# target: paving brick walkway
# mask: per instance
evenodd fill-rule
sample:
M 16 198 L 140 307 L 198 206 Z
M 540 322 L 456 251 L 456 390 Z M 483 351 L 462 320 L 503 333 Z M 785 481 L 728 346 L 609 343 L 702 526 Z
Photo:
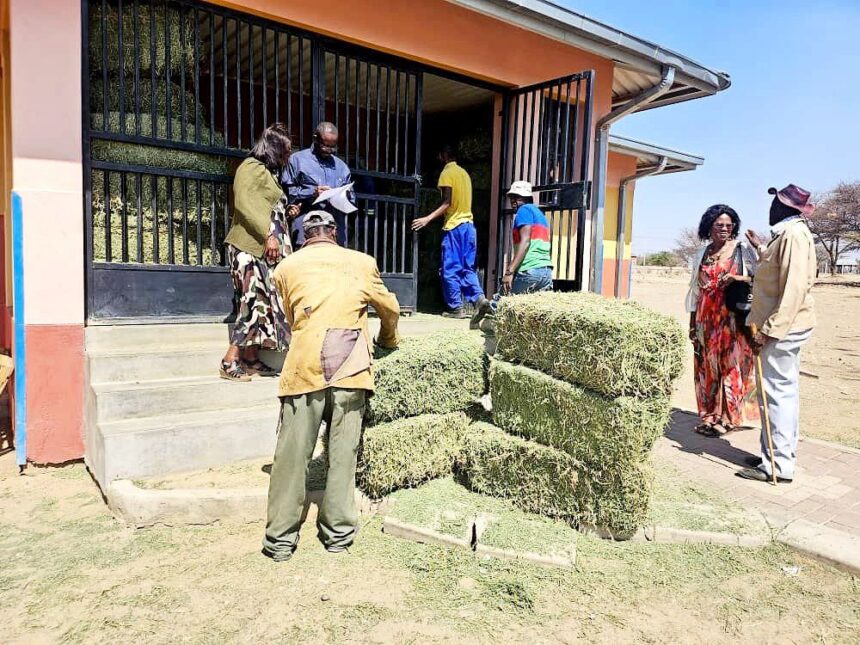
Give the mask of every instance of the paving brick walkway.
M 798 449 L 798 470 L 792 484 L 773 485 L 738 478 L 735 474 L 742 466 L 744 459 L 752 455 L 759 456 L 759 429 L 731 433 L 723 438 L 706 438 L 692 431 L 699 420 L 695 414 L 676 410 L 667 434 L 658 442 L 656 450 L 696 480 L 706 482 L 743 506 L 763 513 L 770 519 L 785 523 L 800 519 L 860 537 L 860 451 L 810 439 L 801 440 Z

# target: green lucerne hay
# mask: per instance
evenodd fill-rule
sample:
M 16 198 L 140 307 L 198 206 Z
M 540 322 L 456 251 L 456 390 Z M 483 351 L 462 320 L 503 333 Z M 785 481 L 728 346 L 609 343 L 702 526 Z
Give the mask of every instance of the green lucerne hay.
M 196 143 L 194 107 L 190 105 L 186 115 L 185 128 L 183 132 L 183 122 L 177 114 L 173 114 L 170 120 L 171 130 L 169 139 L 167 135 L 167 118 L 162 114 L 158 114 L 155 121 L 157 133 L 153 133 L 151 113 L 144 112 L 140 113 L 140 132 L 137 131 L 135 111 L 125 113 L 125 135 L 156 136 L 160 139 L 190 143 Z M 120 133 L 120 113 L 112 111 L 108 113 L 107 122 L 101 113 L 91 113 L 91 124 L 93 128 L 99 128 L 112 133 Z M 210 130 L 201 113 L 200 124 L 200 144 L 221 147 L 225 146 L 223 135 L 216 130 L 214 136 L 210 136 Z
M 141 112 L 151 114 L 153 109 L 152 77 L 141 77 L 138 92 Z M 90 84 L 90 100 L 91 112 L 100 114 L 104 112 L 104 84 L 102 78 L 94 78 Z M 156 78 L 154 104 L 157 115 L 166 116 L 168 103 L 167 83 Z M 181 118 L 183 94 L 181 86 L 175 82 L 170 82 L 170 102 L 171 118 Z M 124 111 L 134 113 L 136 109 L 136 101 L 134 80 L 125 78 L 123 86 Z M 108 112 L 119 112 L 120 86 L 117 78 L 110 77 L 108 83 Z M 198 103 L 192 90 L 186 88 L 184 94 L 186 119 L 193 123 L 195 107 Z M 99 121 L 96 125 L 101 126 Z
M 369 423 L 380 423 L 429 413 L 440 414 L 467 409 L 486 392 L 486 355 L 479 335 L 474 333 L 445 331 L 420 337 L 404 338 L 396 351 L 377 350 L 374 366 L 375 382 L 375 394 L 369 399 L 367 417 Z
M 494 422 L 507 431 L 565 451 L 581 462 L 595 468 L 602 468 L 606 465 L 637 463 L 648 458 L 651 448 L 669 422 L 671 407 L 669 397 L 644 398 L 628 397 L 608 398 L 576 385 L 570 384 L 524 366 L 493 360 L 490 372 L 490 385 Z
M 522 510 L 574 522 L 581 514 L 578 491 L 578 473 L 580 466 L 573 457 L 561 451 L 509 434 L 490 424 L 479 422 L 471 425 L 465 436 L 463 455 L 457 467 L 458 472 L 472 490 L 492 496 L 510 499 Z
M 685 337 L 680 325 L 671 317 L 654 312 L 633 302 L 621 301 L 587 293 L 540 293 L 502 299 L 497 314 L 497 356 L 508 361 L 523 363 L 563 380 L 578 384 L 608 396 L 650 396 L 671 394 L 673 381 L 681 374 L 685 347 Z
M 91 146 L 91 155 L 94 160 L 151 167 L 163 169 L 188 170 L 213 174 L 230 174 L 230 161 L 225 157 L 192 152 L 169 148 L 164 148 L 106 140 L 93 140 Z
M 470 421 L 464 413 L 456 412 L 442 415 L 429 414 L 390 422 L 366 428 L 364 432 L 357 476 L 358 486 L 371 497 L 379 498 L 397 489 L 415 486 L 426 481 L 450 474 L 456 460 L 461 456 L 463 439 L 468 430 Z
M 139 5 L 136 21 L 132 3 L 125 3 L 123 7 L 122 28 L 123 34 L 122 65 L 126 74 L 134 74 L 135 46 L 135 27 L 137 31 L 137 38 L 140 74 L 151 71 L 154 62 L 156 73 L 161 74 L 166 70 L 168 49 L 167 28 L 169 29 L 170 72 L 181 72 L 183 65 L 186 70 L 194 69 L 194 28 L 193 15 L 189 12 L 183 22 L 177 9 L 168 9 L 166 21 L 163 7 L 157 7 L 153 13 L 154 33 L 150 28 L 150 7 Z M 104 61 L 110 71 L 115 72 L 120 69 L 119 24 L 119 14 L 117 6 L 108 5 L 105 20 L 106 54 Z M 100 70 L 103 58 L 102 12 L 100 3 L 91 3 L 89 31 L 90 35 L 89 46 L 91 70 Z M 151 32 L 155 37 L 155 56 L 153 62 Z
M 510 499 L 522 510 L 565 520 L 576 526 L 592 525 L 605 529 L 617 537 L 631 536 L 646 520 L 651 491 L 652 471 L 648 464 L 637 464 L 627 469 L 622 480 L 610 482 L 611 486 L 603 486 L 590 475 L 588 467 L 565 452 L 505 432 L 501 429 L 486 423 L 475 423 L 469 429 L 464 442 L 463 457 L 458 465 L 458 471 L 468 486 L 477 492 Z
M 158 177 L 156 181 L 157 197 L 157 212 L 152 209 L 152 184 L 149 177 L 144 176 L 140 188 L 141 213 L 138 219 L 137 201 L 137 184 L 134 176 L 127 177 L 125 201 L 121 199 L 121 181 L 118 173 L 112 173 L 110 180 L 110 223 L 105 220 L 105 198 L 104 175 L 98 171 L 93 174 L 92 192 L 93 252 L 95 261 L 107 261 L 107 241 L 109 228 L 112 262 L 122 262 L 123 218 L 125 218 L 125 238 L 128 250 L 128 261 L 137 263 L 137 234 L 139 227 L 142 232 L 142 263 L 155 263 L 155 239 L 157 231 L 159 264 L 169 262 L 170 230 L 173 234 L 173 261 L 183 264 L 184 242 L 183 235 L 187 227 L 187 239 L 189 263 L 196 264 L 198 229 L 201 242 L 201 257 L 203 265 L 220 264 L 222 249 L 220 244 L 225 234 L 223 191 L 212 192 L 211 184 L 203 183 L 198 197 L 196 182 L 190 182 L 187 188 L 187 225 L 184 219 L 181 181 L 173 181 L 173 211 L 168 211 L 168 190 L 166 178 Z M 212 248 L 212 229 L 214 225 L 216 246 Z M 197 202 L 201 205 L 199 226 L 197 218 Z M 215 206 L 214 219 L 212 209 L 213 197 Z
M 489 370 L 494 422 L 506 431 L 564 451 L 581 463 L 579 495 L 581 510 L 580 521 L 601 526 L 614 532 L 625 533 L 636 529 L 646 516 L 650 497 L 650 451 L 669 421 L 671 406 L 667 396 L 646 399 L 633 397 L 608 398 L 578 386 L 561 381 L 526 367 L 495 360 Z

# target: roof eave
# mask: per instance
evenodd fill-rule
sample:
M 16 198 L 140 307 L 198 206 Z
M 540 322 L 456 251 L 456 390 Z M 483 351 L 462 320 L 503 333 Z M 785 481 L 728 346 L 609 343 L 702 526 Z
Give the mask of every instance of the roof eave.
M 610 134 L 609 139 L 609 149 L 614 152 L 631 156 L 655 163 L 662 157 L 666 157 L 668 161 L 667 168 L 659 174 L 667 174 L 694 170 L 705 162 L 704 158 L 694 155 L 631 139 Z
M 678 53 L 637 37 L 546 0 L 447 0 L 476 11 L 539 33 L 625 65 L 638 71 L 659 76 L 665 66 L 673 66 L 676 70 L 676 84 L 697 89 L 698 93 L 680 96 L 674 101 L 659 101 L 645 109 L 714 94 L 731 86 L 731 79 L 727 73 L 712 70 Z

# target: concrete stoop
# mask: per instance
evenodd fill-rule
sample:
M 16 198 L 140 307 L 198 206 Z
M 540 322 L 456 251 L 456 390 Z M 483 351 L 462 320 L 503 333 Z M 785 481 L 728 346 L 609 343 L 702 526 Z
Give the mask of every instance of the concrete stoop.
M 229 382 L 218 377 L 219 362 L 228 345 L 230 327 L 225 324 L 170 324 L 158 325 L 89 326 L 86 333 L 87 393 L 86 463 L 104 492 L 114 480 L 137 478 L 205 468 L 273 454 L 278 416 L 277 378 L 258 378 L 246 383 Z
M 242 488 L 196 488 L 152 489 L 140 487 L 130 480 L 115 480 L 107 487 L 106 496 L 109 507 L 116 516 L 132 527 L 143 528 L 157 525 L 170 526 L 205 525 L 219 523 L 265 523 L 268 490 L 264 487 Z M 314 521 L 325 491 L 317 490 L 307 492 L 303 521 Z M 384 504 L 369 498 L 356 489 L 355 502 L 362 516 L 368 516 L 386 508 Z

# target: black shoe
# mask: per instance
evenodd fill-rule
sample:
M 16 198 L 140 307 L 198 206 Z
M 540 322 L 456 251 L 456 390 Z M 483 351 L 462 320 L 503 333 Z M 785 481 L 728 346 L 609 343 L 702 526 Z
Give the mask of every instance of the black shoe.
M 470 329 L 475 330 L 480 328 L 480 323 L 492 310 L 491 301 L 484 297 L 483 297 L 475 304 L 475 312 L 470 321 Z
M 759 457 L 748 457 L 743 460 L 743 464 L 751 468 L 759 468 L 762 463 L 762 459 Z
M 736 475 L 742 478 L 762 482 L 771 482 L 772 478 L 762 470 L 758 468 L 746 468 L 736 473 Z M 782 483 L 791 483 L 793 480 L 789 478 L 784 478 L 777 476 L 777 482 Z
M 465 311 L 466 310 L 462 307 L 455 309 L 446 311 L 442 313 L 442 316 L 448 318 L 460 319 L 464 319 L 469 318 L 469 314 Z

